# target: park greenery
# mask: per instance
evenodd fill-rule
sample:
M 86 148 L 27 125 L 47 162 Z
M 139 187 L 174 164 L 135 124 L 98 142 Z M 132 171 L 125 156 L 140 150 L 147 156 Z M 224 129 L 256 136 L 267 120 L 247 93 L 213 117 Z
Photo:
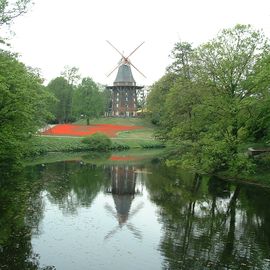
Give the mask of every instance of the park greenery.
M 51 116 L 48 106 L 54 98 L 48 92 L 42 84 L 41 79 L 22 63 L 17 60 L 16 55 L 5 51 L 0 51 L 0 131 L 0 139 L 1 143 L 0 152 L 0 163 L 5 166 L 17 162 L 23 155 L 27 151 L 28 147 L 27 143 L 39 128 L 45 124 Z
M 63 73 L 62 72 L 63 76 L 58 77 L 50 81 L 47 87 L 48 91 L 56 97 L 56 100 L 53 104 L 52 102 L 50 110 L 54 117 L 51 123 L 68 123 L 73 122 L 77 120 L 84 119 L 88 126 L 90 123 L 90 119 L 97 118 L 103 115 L 108 108 L 110 95 L 104 87 L 100 86 L 96 83 L 89 77 L 83 78 L 79 81 L 80 76 L 76 73 L 71 74 L 74 70 L 78 73 L 78 69 L 75 67 L 71 67 Z M 78 85 L 74 84 L 75 78 Z M 66 77 L 62 77 L 66 75 L 67 73 Z
M 108 94 L 90 78 L 84 78 L 79 82 L 80 77 L 77 67 L 65 67 L 61 77 L 55 78 L 46 87 L 37 69 L 29 67 L 19 61 L 18 56 L 10 51 L 7 37 L 2 33 L 0 37 L 0 77 L 0 141 L 1 145 L 0 150 L 0 163 L 2 168 L 13 164 L 17 164 L 23 157 L 32 151 L 31 147 L 33 139 L 40 128 L 53 121 L 57 123 L 69 122 L 78 118 L 84 117 L 89 124 L 89 118 L 101 115 L 104 111 L 105 104 L 107 104 Z M 31 4 L 31 0 L 20 0 L 12 1 L 0 0 L 0 27 L 9 29 L 14 19 L 27 12 Z
M 188 42 L 177 42 L 172 51 L 172 62 L 164 76 L 151 87 L 151 91 L 148 97 L 148 106 L 150 120 L 158 126 L 157 137 L 174 145 L 175 157 L 168 163 L 202 172 L 232 171 L 235 176 L 239 173 L 250 172 L 255 169 L 254 160 L 248 157 L 243 149 L 243 145 L 267 145 L 269 140 L 270 116 L 270 94 L 269 90 L 270 80 L 270 43 L 261 31 L 254 30 L 250 25 L 237 25 L 233 28 L 223 30 L 213 39 L 195 48 Z
M 269 93 L 270 77 L 270 43 L 261 31 L 255 30 L 249 25 L 237 25 L 233 28 L 223 30 L 213 39 L 196 47 L 187 42 L 176 42 L 171 54 L 172 61 L 163 77 L 151 86 L 151 90 L 147 100 L 147 115 L 156 128 L 156 136 L 163 144 L 158 143 L 152 139 L 153 126 L 144 123 L 145 129 L 131 132 L 122 132 L 106 149 L 120 149 L 137 147 L 150 148 L 168 144 L 174 146 L 174 154 L 167 163 L 202 172 L 212 173 L 223 171 L 231 171 L 235 174 L 255 171 L 256 163 L 267 166 L 269 158 L 266 153 L 261 159 L 255 160 L 246 155 L 247 147 L 254 145 L 267 146 L 270 140 L 269 132 L 270 126 L 270 97 Z M 85 139 L 86 144 L 73 138 L 36 138 L 36 132 L 47 124 L 76 122 L 88 124 L 93 123 L 107 112 L 110 105 L 110 94 L 105 87 L 98 84 L 89 77 L 82 78 L 77 67 L 66 66 L 59 77 L 53 79 L 46 85 L 35 68 L 28 67 L 19 61 L 18 56 L 7 48 L 6 38 L 1 35 L 0 40 L 6 47 L 0 50 L 0 163 L 5 166 L 18 162 L 24 156 L 28 154 L 55 151 L 81 151 L 88 147 L 92 139 Z M 11 2 L 0 0 L 0 26 L 9 27 L 14 19 L 27 11 L 31 2 L 30 0 L 19 0 Z
M 90 150 L 95 150 L 105 152 L 103 151 L 108 151 L 110 150 L 112 146 L 112 142 L 110 138 L 104 134 L 102 133 L 96 133 L 92 135 L 84 138 L 83 138 L 82 142 L 87 145 Z

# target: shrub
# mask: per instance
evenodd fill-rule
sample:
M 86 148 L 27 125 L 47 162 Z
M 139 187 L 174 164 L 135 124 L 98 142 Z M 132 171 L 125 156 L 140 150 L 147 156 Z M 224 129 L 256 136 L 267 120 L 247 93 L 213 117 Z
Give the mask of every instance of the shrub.
M 147 148 L 145 149 L 152 148 L 164 148 L 165 146 L 164 144 L 156 142 L 143 142 L 145 143 L 141 143 L 140 146 L 143 148 Z
M 96 133 L 94 134 L 86 137 L 82 139 L 82 143 L 87 144 L 90 150 L 108 151 L 111 147 L 112 146 L 112 142 L 110 138 L 104 134 L 100 133 Z
M 126 150 L 130 149 L 130 146 L 126 144 L 117 142 L 113 142 L 111 149 L 116 150 Z

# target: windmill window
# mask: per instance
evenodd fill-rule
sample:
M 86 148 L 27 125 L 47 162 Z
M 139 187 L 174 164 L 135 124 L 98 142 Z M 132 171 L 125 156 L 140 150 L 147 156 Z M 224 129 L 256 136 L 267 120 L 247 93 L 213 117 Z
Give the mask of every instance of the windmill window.
M 119 105 L 117 102 L 116 105 L 117 109 Z

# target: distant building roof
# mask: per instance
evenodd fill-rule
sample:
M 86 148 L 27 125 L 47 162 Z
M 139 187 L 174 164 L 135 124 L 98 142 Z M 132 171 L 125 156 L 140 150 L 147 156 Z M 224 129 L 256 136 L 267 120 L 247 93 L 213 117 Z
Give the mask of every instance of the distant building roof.
M 118 72 L 116 78 L 114 82 L 114 85 L 127 85 L 136 86 L 136 83 L 133 77 L 132 72 L 130 67 L 131 66 L 127 64 L 123 64 L 119 67 Z

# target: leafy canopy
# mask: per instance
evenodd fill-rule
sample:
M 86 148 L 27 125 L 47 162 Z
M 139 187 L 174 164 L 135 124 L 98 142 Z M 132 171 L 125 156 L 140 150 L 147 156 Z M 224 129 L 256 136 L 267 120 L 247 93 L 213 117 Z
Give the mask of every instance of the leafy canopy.
M 269 62 L 270 57 L 269 42 L 261 31 L 254 30 L 250 25 L 237 25 L 233 28 L 223 30 L 213 39 L 195 48 L 187 43 L 177 43 L 172 52 L 173 61 L 166 75 L 153 85 L 148 100 L 148 108 L 151 113 L 152 120 L 157 123 L 159 127 L 157 135 L 161 138 L 179 146 L 180 154 L 177 163 L 187 167 L 191 167 L 197 170 L 210 171 L 229 169 L 236 171 L 250 170 L 252 166 L 249 161 L 239 150 L 241 145 L 249 140 L 261 141 L 266 140 L 269 133 L 269 87 L 270 83 Z
M 0 50 L 0 146 L 0 162 L 4 161 L 5 163 L 16 160 L 21 157 L 22 154 L 26 152 L 28 140 L 51 116 L 48 110 L 48 104 L 52 98 L 42 85 L 42 81 L 23 64 L 16 59 L 16 56 Z

